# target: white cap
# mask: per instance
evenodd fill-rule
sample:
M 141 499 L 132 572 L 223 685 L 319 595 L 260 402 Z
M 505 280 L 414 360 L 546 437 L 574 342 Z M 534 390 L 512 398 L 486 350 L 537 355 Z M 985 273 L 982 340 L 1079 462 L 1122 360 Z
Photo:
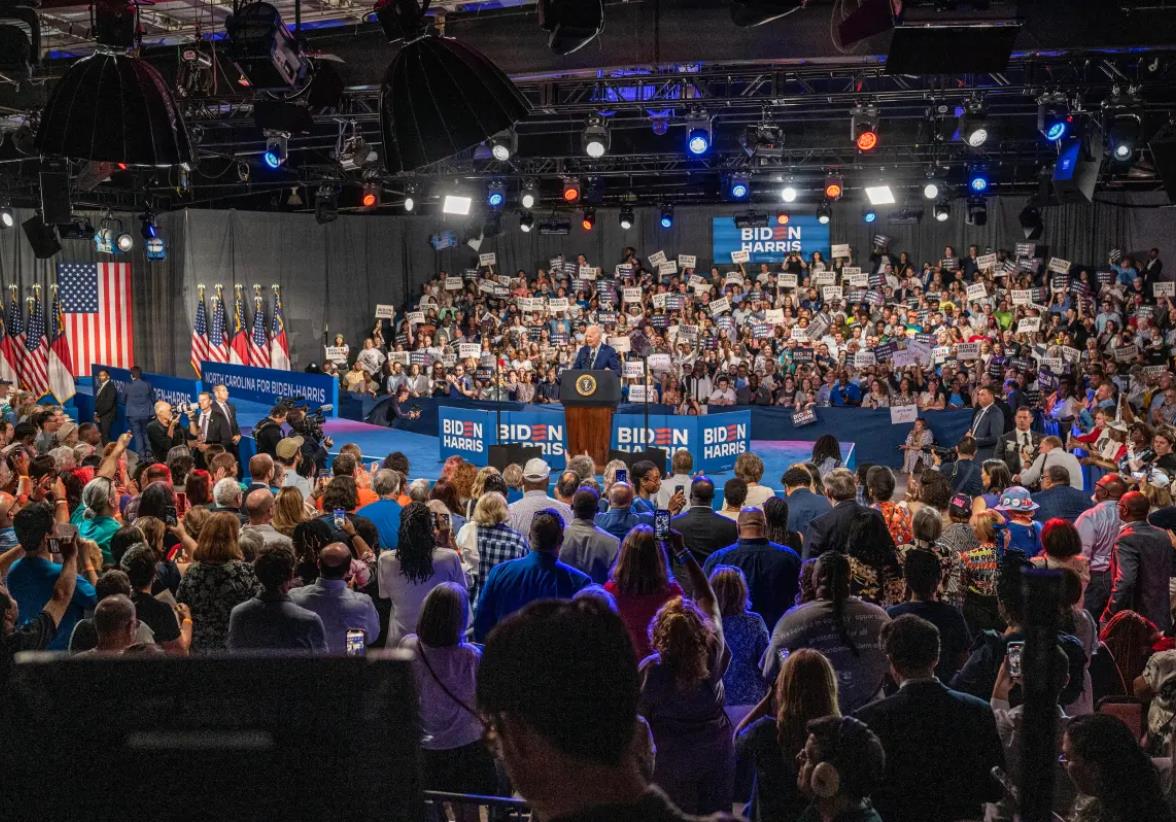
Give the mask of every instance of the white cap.
M 533 481 L 544 480 L 549 477 L 551 469 L 547 462 L 540 458 L 533 458 L 528 460 L 524 467 L 523 474 L 524 480 Z

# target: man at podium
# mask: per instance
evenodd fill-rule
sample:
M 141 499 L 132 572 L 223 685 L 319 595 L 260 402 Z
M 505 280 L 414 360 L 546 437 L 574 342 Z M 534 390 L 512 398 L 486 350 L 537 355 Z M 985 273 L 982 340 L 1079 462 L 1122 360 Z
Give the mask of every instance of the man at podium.
M 608 369 L 614 371 L 619 377 L 622 373 L 621 363 L 617 351 L 610 346 L 602 342 L 602 335 L 601 328 L 597 325 L 592 325 L 585 330 L 585 343 L 579 350 L 572 366 L 574 370 Z

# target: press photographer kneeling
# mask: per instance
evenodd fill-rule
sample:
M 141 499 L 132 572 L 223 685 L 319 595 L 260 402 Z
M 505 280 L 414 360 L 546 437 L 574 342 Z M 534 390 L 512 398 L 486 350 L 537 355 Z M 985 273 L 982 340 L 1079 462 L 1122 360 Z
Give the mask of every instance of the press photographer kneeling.
M 947 476 L 953 492 L 964 493 L 974 497 L 984 492 L 981 477 L 981 466 L 976 462 L 977 444 L 971 436 L 964 436 L 954 449 L 932 446 L 931 451 L 934 468 Z

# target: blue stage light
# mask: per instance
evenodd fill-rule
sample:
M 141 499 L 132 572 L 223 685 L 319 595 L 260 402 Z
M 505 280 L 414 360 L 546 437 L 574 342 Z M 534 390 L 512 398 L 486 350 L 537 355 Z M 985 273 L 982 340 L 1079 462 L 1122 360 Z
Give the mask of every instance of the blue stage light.
M 867 224 L 871 224 L 875 222 L 877 218 L 877 212 L 872 208 L 870 209 L 866 209 L 863 214 L 863 219 Z
M 660 226 L 664 229 L 668 229 L 672 227 L 673 223 L 673 215 L 672 206 L 668 205 L 661 206 L 660 217 Z
M 1060 120 L 1048 125 L 1045 136 L 1051 141 L 1057 141 L 1061 139 L 1065 136 L 1067 129 L 1067 124 L 1064 120 Z
M 749 187 L 746 181 L 737 179 L 732 182 L 730 189 L 730 195 L 732 199 L 741 200 L 746 198 L 749 193 Z
M 706 153 L 710 147 L 710 135 L 705 129 L 695 129 L 690 131 L 688 135 L 687 146 L 689 152 L 695 156 L 699 156 Z

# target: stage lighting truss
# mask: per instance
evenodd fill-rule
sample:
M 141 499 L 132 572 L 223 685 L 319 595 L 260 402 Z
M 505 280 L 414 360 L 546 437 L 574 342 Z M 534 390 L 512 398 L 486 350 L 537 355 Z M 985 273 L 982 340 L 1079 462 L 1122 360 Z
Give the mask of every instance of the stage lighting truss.
M 487 141 L 492 158 L 499 162 L 507 162 L 513 157 L 517 150 L 517 135 L 513 129 L 507 129 L 496 134 Z
M 1069 102 L 1063 92 L 1046 92 L 1038 98 L 1037 126 L 1038 130 L 1048 141 L 1056 143 L 1069 135 L 1072 129 L 1073 119 Z
M 271 169 L 277 169 L 286 163 L 288 156 L 288 142 L 289 136 L 287 132 L 271 131 L 267 130 L 265 134 L 266 140 L 266 147 L 262 159 L 266 166 Z
M 230 55 L 249 85 L 256 90 L 280 92 L 300 92 L 308 86 L 313 77 L 313 63 L 303 51 L 301 44 L 285 24 L 280 13 L 274 6 L 264 2 L 253 2 L 245 5 L 226 19 L 225 26 L 228 37 Z
M 632 228 L 634 221 L 634 208 L 631 206 L 622 206 L 619 212 L 619 224 L 622 229 L 627 231 Z
M 707 153 L 711 147 L 712 141 L 712 125 L 710 116 L 704 112 L 695 109 L 685 118 L 686 136 L 686 148 L 689 155 L 695 157 L 699 157 Z
M 582 145 L 584 153 L 591 159 L 599 159 L 607 153 L 610 147 L 610 133 L 607 123 L 604 118 L 596 114 L 588 116 L 587 124 L 582 136 Z
M 851 140 L 860 152 L 870 152 L 878 146 L 878 134 L 879 114 L 877 106 L 873 104 L 859 104 L 851 112 Z
M 336 187 L 331 184 L 322 184 L 317 190 L 315 198 L 315 215 L 317 224 L 325 224 L 338 219 L 338 193 Z
M 958 132 L 962 141 L 971 148 L 978 148 L 984 145 L 991 135 L 991 127 L 983 102 L 978 99 L 972 99 L 966 103 L 964 113 L 960 116 Z

